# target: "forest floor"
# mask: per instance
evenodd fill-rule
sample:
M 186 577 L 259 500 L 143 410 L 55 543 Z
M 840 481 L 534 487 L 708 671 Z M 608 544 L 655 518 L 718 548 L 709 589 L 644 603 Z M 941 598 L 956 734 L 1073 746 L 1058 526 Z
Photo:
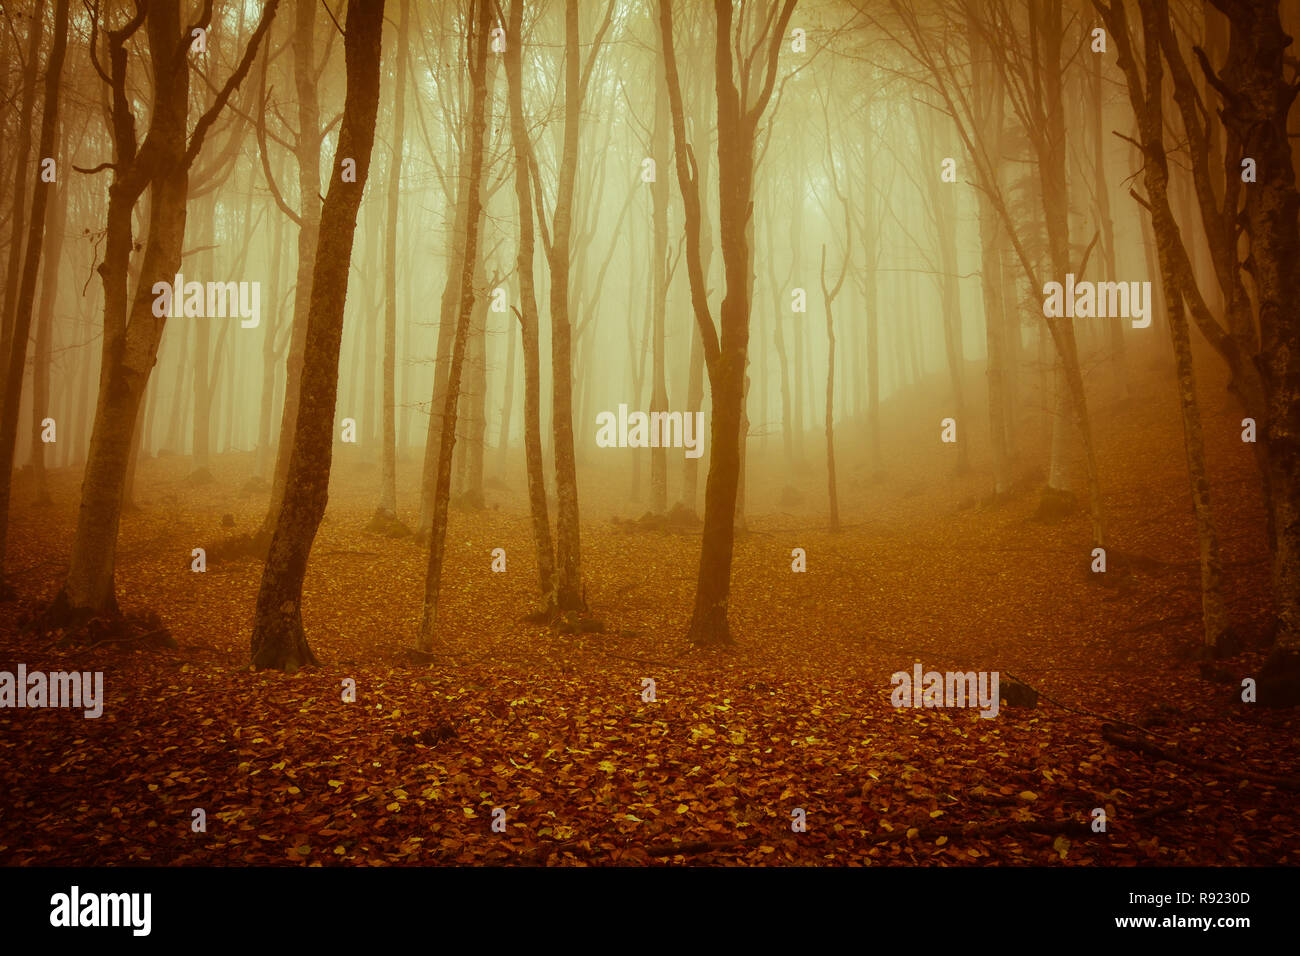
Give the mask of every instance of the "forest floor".
M 583 561 L 591 610 L 606 632 L 570 635 L 523 619 L 536 605 L 535 563 L 520 467 L 488 489 L 488 510 L 452 512 L 437 663 L 412 660 L 427 550 L 411 541 L 366 533 L 379 485 L 373 453 L 338 445 L 329 511 L 316 541 L 305 589 L 304 625 L 321 665 L 291 676 L 247 671 L 249 629 L 262 565 L 248 558 L 190 571 L 191 550 L 257 527 L 268 495 L 242 493 L 252 456 L 218 457 L 212 484 L 189 485 L 190 459 L 166 455 L 140 463 L 136 502 L 122 524 L 116 583 L 126 612 L 156 611 L 179 647 L 65 644 L 20 631 L 35 602 L 51 597 L 65 571 L 78 502 L 79 469 L 52 472 L 53 507 L 32 507 L 30 486 L 17 484 L 8 562 L 20 601 L 0 607 L 0 669 L 104 671 L 105 704 L 98 720 L 72 710 L 0 710 L 0 864 L 726 863 L 731 864 L 1298 864 L 1299 794 L 1231 771 L 1294 776 L 1300 764 L 1300 715 L 1241 702 L 1241 678 L 1256 674 L 1265 652 L 1269 580 L 1257 478 L 1232 399 L 1218 382 L 1203 383 L 1203 415 L 1231 609 L 1247 649 L 1210 671 L 1194 659 L 1200 633 L 1197 549 L 1173 379 L 1141 367 L 1135 399 L 1093 403 L 1112 542 L 1106 575 L 1093 575 L 1086 511 L 1049 524 L 1034 519 L 1041 478 L 1022 465 L 1016 495 L 990 504 L 981 420 L 962 424 L 974 471 L 954 476 L 955 448 L 938 443 L 940 409 L 901 395 L 918 412 L 885 432 L 886 473 L 873 481 L 861 457 L 862 425 L 838 425 L 843 532 L 827 533 L 822 435 L 806 435 L 808 465 L 786 474 L 779 430 L 751 441 L 748 533 L 737 540 L 730 614 L 736 647 L 706 653 L 686 647 L 700 533 L 630 525 L 648 506 L 629 499 L 633 450 L 588 450 L 580 467 Z M 982 719 L 976 710 L 893 708 L 891 673 L 923 669 L 1010 672 L 1052 698 Z M 1104 739 L 1102 717 L 1149 726 L 1153 743 L 1229 769 L 1164 761 Z M 1042 461 L 1043 431 L 1029 412 L 1020 437 L 1021 462 Z M 414 521 L 418 460 L 401 466 L 402 518 Z M 807 550 L 807 573 L 792 573 L 792 548 Z M 672 453 L 669 490 L 680 488 L 680 452 Z M 506 549 L 507 572 L 492 572 L 492 548 Z M 1106 832 L 1090 827 L 1096 807 L 1106 809 Z M 206 811 L 206 832 L 192 832 L 194 809 Z M 494 807 L 505 810 L 505 833 L 493 832 Z M 791 830 L 796 809 L 806 814 L 806 833 Z M 657 699 L 642 701 L 647 676 Z

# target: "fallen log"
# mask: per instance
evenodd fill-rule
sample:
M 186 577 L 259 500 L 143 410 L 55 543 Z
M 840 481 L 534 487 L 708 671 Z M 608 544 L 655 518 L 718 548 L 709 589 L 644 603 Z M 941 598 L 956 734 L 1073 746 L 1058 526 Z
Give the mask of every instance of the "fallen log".
M 1300 791 L 1300 778 L 1278 776 L 1250 770 L 1239 769 L 1214 761 L 1188 756 L 1172 748 L 1161 747 L 1148 740 L 1124 735 L 1111 724 L 1102 724 L 1102 737 L 1114 745 L 1163 760 L 1224 776 L 1228 776 L 1290 791 Z

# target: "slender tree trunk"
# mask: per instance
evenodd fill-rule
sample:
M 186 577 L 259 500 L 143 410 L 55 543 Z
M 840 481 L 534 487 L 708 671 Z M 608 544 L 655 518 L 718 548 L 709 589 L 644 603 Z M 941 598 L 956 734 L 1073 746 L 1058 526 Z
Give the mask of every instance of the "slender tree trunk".
M 291 441 L 283 504 L 277 519 L 260 584 L 250 645 L 252 664 L 257 669 L 277 669 L 291 673 L 317 661 L 306 640 L 301 618 L 302 588 L 310 550 L 326 505 L 332 456 L 341 338 L 357 214 L 370 166 L 379 94 L 383 0 L 349 0 L 344 38 L 347 90 L 327 199 L 322 203 L 319 242 L 312 271 L 299 405 Z M 356 182 L 343 181 L 343 160 L 355 160 Z
M 258 421 L 258 435 L 253 477 L 258 480 L 267 479 L 273 466 L 271 441 L 276 379 L 275 373 L 277 356 L 275 345 L 279 319 L 280 292 L 284 217 L 277 217 L 271 256 L 271 290 L 269 316 L 263 319 L 262 369 Z
M 497 444 L 497 473 L 504 479 L 508 458 L 508 448 L 511 430 L 516 372 L 516 332 L 512 321 L 507 315 L 503 332 L 506 338 L 506 360 L 503 380 L 504 390 Z
M 540 365 L 539 322 L 534 273 L 535 237 L 532 197 L 528 161 L 531 151 L 522 103 L 522 69 L 521 60 L 523 0 L 513 0 L 510 7 L 508 33 L 504 57 L 508 88 L 508 100 L 515 167 L 514 180 L 519 227 L 517 266 L 520 288 L 520 306 L 517 315 L 520 322 L 524 369 L 523 430 L 530 513 L 536 550 L 540 592 L 547 607 L 554 603 L 554 555 L 546 495 L 540 421 Z
M 438 455 L 442 446 L 443 410 L 447 401 L 447 386 L 457 310 L 460 299 L 460 250 L 464 250 L 470 199 L 467 183 L 468 175 L 465 141 L 472 117 L 466 116 L 460 133 L 461 147 L 457 161 L 457 189 L 455 211 L 447 241 L 447 271 L 440 302 L 438 332 L 436 346 L 433 390 L 421 474 L 421 495 L 417 534 L 421 538 L 427 534 L 432 525 L 434 497 L 437 481 Z
M 572 416 L 571 328 L 569 310 L 569 282 L 573 200 L 577 161 L 580 112 L 578 9 L 577 0 L 565 0 L 565 116 L 563 146 L 552 234 L 550 303 L 552 321 L 553 425 L 558 514 L 557 531 L 557 605 L 563 611 L 586 609 L 581 569 L 578 499 Z
M 668 153 L 671 132 L 662 50 L 656 59 L 654 99 L 654 115 L 651 140 L 652 154 L 656 175 L 651 187 L 653 211 L 652 217 L 653 247 L 650 264 L 653 295 L 652 368 L 650 412 L 667 413 L 669 405 L 666 381 L 665 338 L 668 274 L 668 233 L 667 218 L 669 194 Z M 667 509 L 667 450 L 661 442 L 651 449 L 651 512 L 662 515 Z
M 964 366 L 962 320 L 960 310 L 960 293 L 957 277 L 958 265 L 956 243 L 956 230 L 951 226 L 957 221 L 955 200 L 951 191 L 942 185 L 931 191 L 935 205 L 941 276 L 938 276 L 945 350 L 953 395 L 953 408 L 956 420 L 964 423 L 967 419 L 963 376 Z M 965 475 L 969 470 L 969 440 L 958 440 L 956 473 Z
M 13 163 L 14 185 L 10 208 L 12 219 L 5 287 L 4 312 L 0 319 L 0 356 L 5 360 L 6 370 L 12 342 L 14 316 L 20 291 L 20 273 L 27 221 L 27 198 L 31 191 L 31 182 L 28 176 L 36 92 L 40 46 L 44 30 L 43 20 L 46 3 L 33 3 L 27 39 L 26 69 L 24 73 L 17 142 Z
M 396 517 L 396 363 L 397 281 L 396 277 L 397 235 L 404 136 L 406 81 L 409 40 L 409 0 L 401 0 L 397 37 L 397 50 L 394 68 L 395 84 L 393 122 L 393 136 L 388 177 L 385 248 L 385 305 L 382 416 L 382 457 L 379 511 Z
M 2 577 L 7 553 L 8 520 L 24 371 L 46 226 L 49 195 L 55 184 L 44 182 L 38 174 L 38 180 L 32 188 L 31 214 L 20 285 L 12 321 L 12 328 L 0 419 L 0 594 L 9 587 Z M 38 145 L 38 158 L 55 156 L 61 78 L 67 42 L 69 0 L 56 0 L 53 45 L 46 64 L 43 109 Z M 47 262 L 47 268 L 58 269 L 57 257 Z M 37 16 L 31 28 L 40 33 L 40 21 Z M 35 73 L 35 58 L 29 60 L 28 71 Z M 24 197 L 21 191 L 14 196 L 19 205 Z
M 164 445 L 172 453 L 181 454 L 184 444 L 182 434 L 186 408 L 184 382 L 190 367 L 186 365 L 189 325 L 183 322 L 175 326 L 180 331 L 176 340 L 175 357 L 175 366 L 176 370 L 172 394 L 176 397 L 169 415 Z
M 207 315 L 185 320 L 193 325 L 195 341 L 192 381 L 193 402 L 192 435 L 192 463 L 191 480 L 196 483 L 211 480 L 210 440 L 212 399 L 216 381 L 210 372 L 211 365 L 210 344 L 211 320 Z M 213 259 L 212 248 L 215 235 L 216 193 L 212 192 L 200 202 L 196 242 L 204 250 L 199 257 L 200 281 L 213 281 Z M 181 290 L 174 290 L 178 296 Z
M 1094 55 L 1089 73 L 1093 146 L 1094 178 L 1097 215 L 1100 227 L 1101 250 L 1105 280 L 1117 281 L 1117 263 L 1113 220 L 1111 214 L 1108 179 L 1106 173 L 1105 148 L 1108 138 L 1104 125 L 1103 112 L 1102 57 Z M 1133 396 L 1121 318 L 1112 315 L 1106 321 L 1109 344 L 1110 359 L 1121 393 L 1129 399 Z
M 1065 172 L 1066 146 L 1061 76 L 1062 0 L 1052 0 L 1040 8 L 1030 7 L 1030 15 L 1038 19 L 1038 42 L 1041 46 L 1041 65 L 1047 126 L 1035 140 L 1038 157 L 1039 176 L 1053 272 L 1061 282 L 1071 269 L 1068 218 L 1068 190 Z M 1045 318 L 1060 361 L 1057 390 L 1057 413 L 1053 443 L 1053 473 L 1059 480 L 1065 467 L 1067 445 L 1064 433 L 1067 421 L 1074 420 L 1083 444 L 1094 545 L 1104 546 L 1106 542 L 1105 518 L 1093 438 L 1073 326 L 1065 319 Z M 1065 491 L 1063 484 L 1049 483 L 1049 488 Z
M 475 301 L 473 277 L 479 256 L 478 246 L 481 217 L 481 183 L 484 161 L 484 146 L 488 122 L 487 57 L 488 34 L 492 23 L 491 9 L 486 0 L 476 0 L 476 27 L 470 38 L 472 96 L 467 163 L 467 187 L 469 199 L 465 245 L 461 253 L 460 298 L 447 385 L 429 540 L 429 554 L 421 620 L 417 637 L 417 650 L 430 653 L 434 645 L 440 583 L 444 563 L 452 458 L 455 446 L 457 405 L 461 376 Z
M 50 500 L 46 478 L 45 443 L 42 439 L 42 422 L 50 413 L 51 344 L 55 311 L 59 288 L 59 272 L 68 211 L 69 189 L 66 182 L 58 187 L 54 203 L 49 212 L 46 229 L 48 248 L 44 255 L 41 280 L 40 302 L 34 347 L 31 456 L 35 498 L 37 504 L 48 504 Z M 66 167 L 67 150 L 61 165 Z
M 773 341 L 779 362 L 782 417 L 783 459 L 787 476 L 793 472 L 793 433 L 790 386 L 789 362 L 783 334 L 784 315 L 788 307 L 788 293 L 781 286 L 777 277 L 773 236 L 776 230 L 768 229 L 767 255 L 774 308 L 773 313 L 774 334 Z
M 830 533 L 836 533 L 840 531 L 833 430 L 836 340 L 835 335 L 832 308 L 835 295 L 826 285 L 825 270 L 826 246 L 822 245 L 821 280 L 826 319 L 826 326 L 828 346 L 825 427 L 827 471 L 828 481 Z M 841 283 L 847 270 L 847 261 L 841 273 Z M 838 284 L 833 292 L 838 292 Z
M 298 169 L 300 227 L 298 237 L 294 312 L 286 368 L 286 381 L 275 469 L 269 507 L 258 536 L 268 542 L 277 521 L 285 491 L 289 457 L 299 409 L 302 371 L 304 365 L 307 318 L 312 293 L 311 286 L 322 213 L 320 172 L 321 148 L 319 102 L 317 92 L 317 65 L 315 61 L 315 23 L 318 4 L 313 0 L 295 0 L 295 21 L 293 45 L 294 75 L 298 110 L 298 136 L 295 146 Z
M 460 406 L 466 413 L 459 458 L 463 471 L 461 490 L 464 505 L 476 510 L 484 506 L 483 483 L 483 462 L 486 428 L 486 327 L 489 313 L 486 307 L 485 295 L 487 278 L 481 254 L 474 273 L 474 295 L 476 306 L 471 315 L 470 336 L 465 360 L 467 374 L 461 391 Z M 485 222 L 479 223 L 479 237 L 483 235 Z

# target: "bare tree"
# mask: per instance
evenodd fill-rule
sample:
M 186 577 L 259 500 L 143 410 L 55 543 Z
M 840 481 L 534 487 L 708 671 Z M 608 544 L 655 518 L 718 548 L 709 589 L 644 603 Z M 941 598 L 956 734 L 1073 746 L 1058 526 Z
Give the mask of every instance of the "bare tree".
M 720 233 L 726 283 L 718 328 L 710 312 L 701 260 L 701 204 L 696 163 L 686 136 L 683 102 L 674 46 L 671 0 L 660 0 L 660 22 L 673 125 L 675 163 L 685 208 L 688 271 L 693 311 L 701 334 L 712 396 L 711 446 L 702 545 L 695 605 L 687 637 L 700 645 L 732 644 L 727 616 L 737 494 L 741 464 L 740 447 L 748 347 L 752 269 L 748 227 L 752 211 L 755 142 L 760 122 L 773 93 L 782 41 L 796 2 L 787 0 L 764 15 L 745 5 L 733 37 L 733 10 L 729 0 L 715 0 L 715 76 L 717 93 Z M 746 43 L 744 26 L 749 18 L 755 39 Z M 732 44 L 747 50 L 736 63 Z
M 490 0 L 473 0 L 472 21 L 468 44 L 472 97 L 465 187 L 469 195 L 464 248 L 461 254 L 460 299 L 447 381 L 429 540 L 429 554 L 421 619 L 416 644 L 418 651 L 429 653 L 434 646 L 439 592 L 444 561 L 453 451 L 456 439 L 457 405 L 471 319 L 475 301 L 473 275 L 477 260 L 481 211 L 481 183 L 484 161 L 484 143 L 487 127 L 487 48 L 492 19 Z
M 369 170 L 378 108 L 383 0 L 349 0 L 344 41 L 347 92 L 328 193 L 322 205 L 319 240 L 313 267 L 301 383 L 300 405 L 293 433 L 282 508 L 277 519 L 260 584 L 250 645 L 252 665 L 257 669 L 277 669 L 291 673 L 317 661 L 306 640 L 301 616 L 302 588 L 311 546 L 326 506 L 331 465 L 340 345 L 357 215 Z
M 396 353 L 397 285 L 396 277 L 397 235 L 404 136 L 407 61 L 409 46 L 409 0 L 401 0 L 397 36 L 397 48 L 394 74 L 396 86 L 393 103 L 393 133 L 388 178 L 384 268 L 385 302 L 382 413 L 382 472 L 378 511 L 396 519 Z
M 1153 0 L 1142 8 L 1144 36 L 1144 69 L 1138 69 L 1123 3 L 1098 4 L 1118 53 L 1118 62 L 1125 76 L 1130 99 L 1139 128 L 1144 162 L 1142 170 L 1157 239 L 1157 251 L 1168 310 L 1168 321 L 1176 359 L 1179 397 L 1183 421 L 1184 442 L 1200 544 L 1203 642 L 1210 651 L 1224 656 L 1235 652 L 1222 585 L 1222 568 L 1208 480 L 1189 331 L 1183 300 L 1184 294 L 1174 266 L 1177 227 L 1170 204 L 1168 164 L 1164 145 L 1163 74 L 1159 19 L 1168 15 L 1165 0 Z
M 123 26 L 105 31 L 109 57 L 109 72 L 96 68 L 110 88 L 114 160 L 97 168 L 112 170 L 103 260 L 98 269 L 104 288 L 104 326 L 99 395 L 82 489 L 82 498 L 68 575 L 51 608 L 50 619 L 80 618 L 117 610 L 113 568 L 130 451 L 141 400 L 155 361 L 167 314 L 155 315 L 155 283 L 171 283 L 179 267 L 185 228 L 189 172 L 212 125 L 248 71 L 279 6 L 279 0 L 269 0 L 237 67 L 186 139 L 189 108 L 189 66 L 185 54 L 191 42 L 191 29 L 182 30 L 176 6 L 167 4 L 141 5 Z M 148 132 L 142 144 L 136 141 L 134 101 L 127 89 L 129 52 L 126 44 L 143 27 L 147 29 L 155 93 Z M 133 295 L 129 288 L 130 255 L 133 245 L 132 215 L 144 190 L 150 189 L 149 227 Z M 194 29 L 207 24 L 212 12 L 208 3 Z
M 54 184 L 40 175 L 32 190 L 31 214 L 24 261 L 13 320 L 6 366 L 0 416 L 0 595 L 10 589 L 3 577 L 8 535 L 8 517 L 23 378 L 46 228 L 46 210 Z M 42 158 L 55 156 L 61 79 L 67 43 L 69 0 L 57 0 L 54 15 L 54 33 L 52 47 L 46 62 L 43 104 L 37 155 Z M 40 33 L 39 18 L 33 21 L 32 30 Z M 58 269 L 57 259 L 47 264 L 47 269 Z M 35 74 L 35 59 L 29 62 L 29 73 Z M 16 197 L 21 205 L 21 193 Z
M 520 302 L 517 314 L 521 329 L 524 372 L 524 441 L 530 513 L 537 554 L 539 584 L 544 603 L 548 607 L 554 603 L 554 555 L 545 487 L 540 418 L 540 364 L 539 321 L 534 272 L 535 238 L 529 162 L 531 150 L 522 103 L 522 72 L 521 61 L 523 0 L 512 0 L 506 32 L 505 66 L 514 161 L 514 179 L 519 227 L 519 240 L 516 266 L 520 289 Z

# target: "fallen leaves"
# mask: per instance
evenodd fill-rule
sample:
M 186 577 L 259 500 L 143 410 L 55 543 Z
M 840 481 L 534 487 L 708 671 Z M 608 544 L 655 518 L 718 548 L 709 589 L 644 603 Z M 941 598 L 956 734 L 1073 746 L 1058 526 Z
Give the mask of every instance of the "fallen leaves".
M 368 865 L 449 863 L 608 864 L 1147 864 L 1296 863 L 1296 795 L 1214 770 L 1227 765 L 1278 777 L 1300 762 L 1296 716 L 1244 710 L 1168 651 L 1181 632 L 1124 633 L 1133 622 L 1195 606 L 1195 592 L 1171 577 L 1149 577 L 1142 590 L 1100 593 L 1075 575 L 1077 527 L 1027 525 L 1032 500 L 951 515 L 940 488 L 909 499 L 898 490 L 906 474 L 863 495 L 869 520 L 834 537 L 766 510 L 760 480 L 750 489 L 755 533 L 737 540 L 731 622 L 741 647 L 720 655 L 682 649 L 698 538 L 585 525 L 583 546 L 594 611 L 611 624 L 606 634 L 561 634 L 519 619 L 534 599 L 525 509 L 453 515 L 442 637 L 435 663 L 409 660 L 425 553 L 408 541 L 361 547 L 371 486 L 342 481 L 312 558 L 303 608 L 309 636 L 325 666 L 293 676 L 245 673 L 247 616 L 261 568 L 252 562 L 213 566 L 205 577 L 177 570 L 169 552 L 203 539 L 207 510 L 255 521 L 264 503 L 227 495 L 221 482 L 171 508 L 126 516 L 118 573 L 124 600 L 154 602 L 181 646 L 174 650 L 62 647 L 17 634 L 15 611 L 0 608 L 0 666 L 104 670 L 107 701 L 98 721 L 59 711 L 0 711 L 0 863 Z M 985 720 L 970 712 L 891 708 L 888 675 L 912 664 L 1014 670 L 1052 696 L 1135 722 L 1158 700 L 1162 729 L 1194 763 L 1177 764 L 1107 742 L 1094 719 L 1044 704 Z M 73 513 L 36 525 L 20 507 L 14 514 L 18 566 L 49 565 L 23 584 L 34 593 L 54 587 Z M 1129 546 L 1169 555 L 1196 538 L 1142 517 L 1151 477 L 1112 473 Z M 1164 455 L 1141 445 L 1150 468 L 1170 468 L 1153 488 L 1183 483 L 1177 435 Z M 810 551 L 808 575 L 790 574 L 788 556 L 792 538 Z M 485 556 L 497 545 L 509 551 L 512 574 L 492 576 Z M 141 462 L 141 481 L 154 490 L 165 462 Z M 191 830 L 193 808 L 207 809 L 207 832 Z M 794 809 L 806 812 L 807 833 L 790 831 Z M 356 703 L 341 701 L 343 680 L 356 681 Z M 1107 831 L 1094 832 L 1092 810 L 1105 808 Z M 656 680 L 656 701 L 641 700 L 646 675 Z M 505 833 L 492 831 L 495 809 L 504 810 Z M 1231 666 L 1248 672 L 1258 660 L 1246 655 Z M 1247 586 L 1235 600 L 1259 603 Z

